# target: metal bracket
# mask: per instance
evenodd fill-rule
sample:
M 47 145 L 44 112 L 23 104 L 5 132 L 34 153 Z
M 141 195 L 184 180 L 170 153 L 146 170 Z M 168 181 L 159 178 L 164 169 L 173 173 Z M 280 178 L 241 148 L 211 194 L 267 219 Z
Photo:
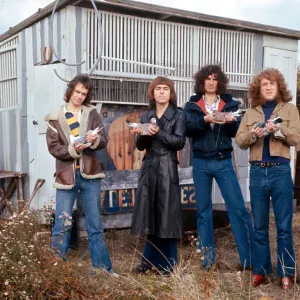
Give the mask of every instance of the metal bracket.
M 92 4 L 94 9 L 97 16 L 98 22 L 99 23 L 101 27 L 100 32 L 101 32 L 102 46 L 103 44 L 103 32 L 102 21 L 99 14 L 98 10 L 95 4 L 94 0 L 90 0 L 90 1 Z M 79 63 L 71 64 L 65 62 L 58 56 L 54 47 L 53 45 L 52 47 L 54 56 L 62 63 L 68 66 L 79 66 L 85 63 L 85 61 Z M 59 2 L 59 0 L 56 0 L 56 2 L 53 8 L 51 17 L 50 24 L 52 39 L 52 43 L 53 41 L 53 22 L 54 16 L 56 9 L 57 5 Z M 91 75 L 92 73 L 96 68 L 101 58 L 101 51 L 103 51 L 103 47 L 101 47 L 99 55 L 96 61 L 92 67 L 88 72 L 88 75 Z M 63 81 L 68 83 L 69 81 L 60 76 L 56 70 L 57 69 L 54 69 L 54 73 L 55 73 L 57 77 Z
M 98 57 L 95 62 L 91 68 L 86 74 L 91 75 L 94 71 L 99 63 L 101 59 L 106 59 L 115 61 L 130 62 L 140 65 L 154 66 L 155 67 L 169 70 L 169 71 L 166 76 L 166 77 L 171 75 L 176 69 L 171 67 L 162 66 L 158 65 L 145 63 L 136 61 L 131 61 L 123 59 L 116 58 L 110 57 L 106 57 L 103 55 L 103 51 L 104 47 L 103 48 L 104 40 L 104 35 L 102 23 L 102 20 L 94 0 L 90 0 L 95 11 L 95 13 L 97 17 L 98 23 L 100 26 L 100 32 L 101 36 L 100 38 L 101 42 L 101 46 L 99 52 Z M 69 66 L 77 66 L 81 65 L 86 62 L 84 60 L 83 62 L 76 64 L 70 64 L 66 63 L 60 58 L 58 56 L 56 52 L 54 47 L 52 45 L 53 49 L 53 53 L 56 58 L 62 63 Z M 57 5 L 59 1 L 60 0 L 56 0 L 55 6 L 53 8 L 50 24 L 51 31 L 52 37 L 52 43 L 53 41 L 53 20 Z M 54 73 L 55 73 L 57 77 L 63 81 L 68 83 L 69 81 L 60 76 L 56 70 L 57 69 L 54 69 Z

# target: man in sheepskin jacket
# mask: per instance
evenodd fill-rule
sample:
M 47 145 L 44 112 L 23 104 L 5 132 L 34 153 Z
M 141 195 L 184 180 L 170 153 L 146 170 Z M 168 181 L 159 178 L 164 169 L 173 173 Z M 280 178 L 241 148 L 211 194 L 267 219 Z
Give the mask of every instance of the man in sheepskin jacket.
M 46 136 L 47 143 L 50 154 L 56 158 L 56 170 L 54 187 L 57 188 L 56 197 L 56 207 L 55 220 L 52 237 L 52 248 L 59 256 L 64 257 L 67 252 L 72 222 L 72 210 L 78 191 L 80 191 L 85 213 L 90 253 L 93 269 L 104 269 L 109 272 L 112 272 L 110 258 L 105 244 L 103 240 L 103 229 L 100 217 L 101 207 L 101 194 L 100 179 L 105 176 L 101 171 L 101 166 L 96 156 L 96 151 L 106 147 L 106 140 L 102 121 L 95 107 L 89 104 L 92 96 L 93 83 L 89 76 L 85 74 L 78 75 L 69 82 L 65 95 L 65 103 L 56 111 L 47 115 L 45 118 L 48 126 Z

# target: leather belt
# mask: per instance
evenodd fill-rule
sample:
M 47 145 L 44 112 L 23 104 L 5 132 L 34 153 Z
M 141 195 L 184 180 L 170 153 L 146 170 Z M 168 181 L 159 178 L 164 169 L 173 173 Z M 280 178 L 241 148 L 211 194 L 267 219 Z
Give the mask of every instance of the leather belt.
M 268 167 L 277 166 L 281 164 L 282 163 L 276 162 L 259 162 L 257 163 L 251 163 L 252 166 L 258 166 L 264 168 L 264 167 Z

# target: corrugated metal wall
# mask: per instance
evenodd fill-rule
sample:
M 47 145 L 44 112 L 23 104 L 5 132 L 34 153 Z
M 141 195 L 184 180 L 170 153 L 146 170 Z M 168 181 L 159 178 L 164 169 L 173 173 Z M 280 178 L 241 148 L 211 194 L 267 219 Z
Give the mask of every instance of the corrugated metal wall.
M 86 64 L 81 66 L 60 68 L 58 64 L 52 64 L 53 69 L 57 68 L 63 78 L 70 79 L 76 74 L 83 71 L 88 71 L 97 58 L 101 48 L 100 30 L 96 25 L 95 16 L 93 10 L 69 6 L 55 14 L 53 25 L 53 38 L 50 26 L 50 16 L 20 32 L 14 41 L 6 41 L 0 45 L 0 51 L 7 47 L 17 47 L 16 54 L 9 56 L 18 58 L 18 64 L 10 64 L 17 72 L 17 79 L 14 72 L 10 73 L 10 80 L 18 80 L 16 87 L 18 107 L 11 110 L 6 109 L 0 113 L 0 142 L 4 150 L 0 152 L 0 168 L 29 172 L 30 178 L 30 188 L 26 191 L 32 190 L 34 183 L 38 176 L 40 165 L 37 158 L 46 156 L 52 162 L 52 157 L 45 153 L 45 149 L 39 143 L 43 137 L 34 122 L 42 123 L 43 115 L 48 112 L 40 112 L 37 117 L 36 107 L 42 100 L 36 101 L 37 80 L 36 69 L 45 64 L 44 55 L 44 48 L 48 59 L 50 47 L 53 44 L 59 57 L 69 63 L 74 63 L 86 60 Z M 105 45 L 103 55 L 109 57 L 159 65 L 176 69 L 170 76 L 174 80 L 180 104 L 185 102 L 192 92 L 192 74 L 203 64 L 224 61 L 225 72 L 251 74 L 253 60 L 254 34 L 212 29 L 129 16 L 106 12 L 101 12 L 103 19 L 103 25 Z M 132 63 L 102 59 L 95 73 L 96 79 L 95 99 L 107 102 L 141 104 L 146 102 L 147 88 L 151 76 L 165 75 L 171 70 Z M 233 92 L 241 94 L 235 96 L 245 96 L 246 77 L 230 75 L 236 84 L 231 86 L 239 91 Z M 44 100 L 63 103 L 63 94 L 58 98 L 52 100 L 49 93 L 45 93 Z M 229 50 L 235 46 L 235 56 L 230 55 Z M 52 56 L 49 63 L 56 63 L 56 58 Z M 127 79 L 120 80 L 120 74 Z M 43 203 L 39 203 L 35 207 L 41 207 Z M 1 77 L 3 71 L 0 67 Z M 52 88 L 54 83 L 49 83 Z
M 98 57 L 102 54 L 102 58 L 94 73 L 102 77 L 109 76 L 116 79 L 121 78 L 133 81 L 150 80 L 159 75 L 167 75 L 174 80 L 180 106 L 186 101 L 192 93 L 193 80 L 192 76 L 201 67 L 210 63 L 220 63 L 230 79 L 230 88 L 237 90 L 245 90 L 252 74 L 254 63 L 255 34 L 228 30 L 204 27 L 181 24 L 107 12 L 100 12 L 102 20 L 102 28 L 97 22 L 95 11 L 87 9 L 82 18 L 86 18 L 87 28 L 87 69 L 90 69 Z M 143 102 L 143 99 L 129 101 L 124 96 L 120 102 Z M 117 100 L 108 98 L 106 102 L 114 102 Z M 112 85 L 108 81 L 105 85 Z
M 23 153 L 27 154 L 26 150 L 27 140 L 26 142 L 27 136 L 22 125 L 22 102 L 19 96 L 20 90 L 19 85 L 21 84 L 20 67 L 18 58 L 21 53 L 19 35 L 10 38 L 0 44 L 0 170 L 19 171 L 24 171 Z M 11 200 L 15 206 L 16 204 L 16 196 L 13 196 Z M 2 181 L 1 184 L 5 186 L 10 181 Z M 27 197 L 27 193 L 26 190 L 24 196 Z
M 28 118 L 27 106 L 32 107 L 34 104 L 34 65 L 38 65 L 44 63 L 44 56 L 43 58 L 44 47 L 47 47 L 47 56 L 49 56 L 49 47 L 52 43 L 52 37 L 50 29 L 50 16 L 24 30 L 18 35 L 8 39 L 0 44 L 0 143 L 1 147 L 0 154 L 0 169 L 20 171 L 29 171 L 28 160 L 28 148 L 27 131 L 32 125 L 32 115 Z M 67 18 L 67 9 L 63 9 L 55 14 L 53 25 L 53 43 L 59 56 L 63 59 L 69 59 L 68 41 L 69 33 L 72 29 L 65 26 Z M 53 62 L 56 58 L 53 56 L 51 60 Z M 72 11 L 75 12 L 74 6 Z
M 18 36 L 15 36 L 0 44 L 0 143 L 1 147 L 0 152 L 0 169 L 19 171 L 22 166 L 21 159 L 20 144 L 21 117 L 20 108 L 17 95 L 18 95 L 17 82 L 17 51 L 19 44 Z
M 52 40 L 58 54 L 63 60 L 76 61 L 76 57 L 69 55 L 70 48 L 74 52 L 74 43 L 72 46 L 72 42 L 76 33 L 73 29 L 76 24 L 74 21 L 77 9 L 73 6 L 60 11 L 55 14 L 53 25 L 53 39 L 50 27 L 50 17 L 46 18 L 35 24 L 25 29 L 17 35 L 4 41 L 0 45 L 0 158 L 0 169 L 27 172 L 29 175 L 24 186 L 24 197 L 27 197 L 32 189 L 38 174 L 37 170 L 39 166 L 36 163 L 36 154 L 38 150 L 37 139 L 33 122 L 36 118 L 34 109 L 35 105 L 35 73 L 34 68 L 45 63 L 44 58 L 44 47 L 46 47 L 46 56 L 49 57 L 49 51 Z M 53 55 L 50 62 L 54 62 L 56 59 Z M 50 101 L 45 96 L 45 101 Z M 71 26 L 66 26 L 69 22 Z M 74 72 L 77 71 L 75 67 Z
M 43 111 L 43 107 L 47 108 L 52 103 L 63 103 L 63 93 L 59 96 L 62 98 L 53 97 L 51 91 L 55 88 L 52 79 L 50 81 L 48 76 L 41 76 L 39 70 L 45 67 L 45 58 L 50 59 L 50 63 L 57 61 L 54 55 L 50 57 L 50 45 L 54 46 L 58 55 L 61 59 L 71 63 L 76 61 L 75 48 L 74 44 L 76 32 L 74 29 L 76 25 L 75 19 L 77 8 L 73 7 L 68 7 L 55 13 L 53 24 L 53 32 L 52 34 L 50 23 L 51 18 L 50 16 L 31 26 L 23 30 L 20 34 L 22 41 L 22 50 L 23 56 L 21 60 L 23 61 L 22 71 L 23 85 L 21 98 L 22 97 L 25 127 L 28 132 L 26 143 L 28 148 L 27 157 L 27 164 L 29 176 L 29 186 L 28 190 L 32 191 L 36 180 L 41 175 L 39 169 L 45 167 L 41 164 L 40 157 L 47 158 L 47 162 L 52 162 L 52 158 L 49 154 L 45 146 L 45 134 L 40 132 L 40 127 L 44 127 L 44 116 L 51 111 Z M 55 75 L 52 69 L 57 69 L 58 73 L 61 71 L 60 64 L 54 64 L 49 66 L 53 75 L 58 83 L 63 83 Z M 38 202 L 40 193 L 34 201 L 35 208 L 41 208 L 43 204 Z M 42 81 L 45 88 L 45 93 L 37 92 L 42 87 L 37 85 Z M 75 67 L 70 68 L 71 73 L 70 77 L 78 71 Z M 60 75 L 65 78 L 67 76 L 64 70 Z M 47 185 L 51 188 L 53 183 L 48 181 Z M 77 50 L 80 52 L 80 46 Z M 44 58 L 44 50 L 46 54 Z
M 86 60 L 86 64 L 78 67 L 68 67 L 68 73 L 60 74 L 63 78 L 70 79 L 77 73 L 88 71 L 94 63 L 103 47 L 103 56 L 159 65 L 176 69 L 170 76 L 174 81 L 180 105 L 186 102 L 192 93 L 193 87 L 192 75 L 200 67 L 208 63 L 222 62 L 225 72 L 234 73 L 251 74 L 254 63 L 253 51 L 255 36 L 254 34 L 180 24 L 136 17 L 107 12 L 100 12 L 103 22 L 103 34 L 104 47 L 102 44 L 100 27 L 99 27 L 93 10 L 70 6 L 55 13 L 53 25 L 53 44 L 59 57 L 69 63 L 74 63 Z M 94 73 L 101 81 L 96 82 L 95 99 L 107 102 L 130 103 L 137 104 L 148 103 L 145 90 L 152 76 L 169 74 L 170 70 L 124 62 L 101 59 L 100 63 Z M 44 47 L 46 47 L 46 56 L 49 57 L 49 50 L 52 43 L 52 34 L 50 28 L 50 15 L 24 31 L 26 43 L 29 43 L 28 51 L 32 51 L 26 59 L 26 68 L 32 68 L 32 64 L 39 65 L 44 63 Z M 235 90 L 245 90 L 250 76 L 229 75 L 231 82 L 230 87 Z M 51 62 L 57 61 L 53 54 Z M 28 84 L 32 81 L 32 74 Z M 124 78 L 120 82 L 120 76 Z
M 148 104 L 148 97 L 147 92 L 150 82 L 146 81 L 139 81 L 135 80 L 131 81 L 110 80 L 102 78 L 97 80 L 95 76 L 94 81 L 94 88 L 93 99 L 102 102 L 107 103 L 111 102 L 121 104 L 125 104 L 129 103 L 137 105 L 143 105 Z M 247 91 L 243 90 L 237 90 L 231 89 L 230 92 L 235 98 L 243 99 L 243 103 L 242 108 L 247 108 L 248 106 Z M 177 81 L 175 83 L 176 92 L 181 91 L 186 88 L 185 82 Z M 179 98 L 179 104 L 182 105 L 190 98 L 181 99 L 183 98 Z M 189 93 L 188 98 L 192 93 L 193 83 L 190 83 L 190 87 L 188 91 Z
M 0 110 L 17 108 L 18 104 L 17 99 L 17 53 L 18 37 L 15 37 L 0 45 L 0 65 L 1 69 L 0 74 Z
M 45 63 L 44 58 L 44 50 L 46 46 L 46 57 L 49 58 L 50 52 L 50 46 L 53 44 L 59 57 L 60 57 L 64 60 L 71 60 L 68 56 L 68 39 L 69 35 L 67 25 L 67 9 L 63 9 L 55 13 L 53 21 L 53 39 L 52 37 L 52 33 L 50 25 L 51 15 L 34 24 L 29 28 L 25 30 L 25 39 L 30 41 L 32 49 L 31 53 L 27 55 L 32 55 L 32 61 L 34 65 L 37 65 Z M 56 60 L 55 56 L 53 55 L 50 63 Z
M 19 109 L 0 111 L 0 148 L 1 146 L 0 153 L 0 169 L 5 170 L 18 171 L 22 171 L 21 148 L 21 143 L 20 139 L 21 135 L 21 125 L 20 127 L 21 122 L 20 111 Z

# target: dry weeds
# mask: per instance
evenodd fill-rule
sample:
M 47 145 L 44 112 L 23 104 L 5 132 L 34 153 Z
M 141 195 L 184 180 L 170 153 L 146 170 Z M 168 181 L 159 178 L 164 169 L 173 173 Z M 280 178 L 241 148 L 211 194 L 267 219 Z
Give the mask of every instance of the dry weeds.
M 144 243 L 129 235 L 127 230 L 106 232 L 105 237 L 113 264 L 114 270 L 121 276 L 117 278 L 110 276 L 105 272 L 100 272 L 93 276 L 89 277 L 90 263 L 86 237 L 80 240 L 80 246 L 78 250 L 70 250 L 66 262 L 56 258 L 49 249 L 50 242 L 49 229 L 40 226 L 38 218 L 32 213 L 26 213 L 21 216 L 16 216 L 4 224 L 0 225 L 0 299 L 160 299 L 186 299 L 225 299 L 254 299 L 267 300 L 300 299 L 300 293 L 298 283 L 292 291 L 284 292 L 280 287 L 275 275 L 271 276 L 268 284 L 254 289 L 249 287 L 251 271 L 240 271 L 237 251 L 230 228 L 223 228 L 215 230 L 215 235 L 217 250 L 217 263 L 214 269 L 207 273 L 200 266 L 200 260 L 194 245 L 182 242 L 179 249 L 180 263 L 176 272 L 170 277 L 161 276 L 151 272 L 146 275 L 136 275 L 134 271 L 135 267 L 139 262 Z M 297 258 L 300 259 L 300 207 L 295 211 L 294 222 L 294 245 Z M 274 269 L 276 265 L 276 233 L 274 219 L 271 218 L 270 232 L 272 257 Z M 37 236 L 36 232 L 45 232 Z

